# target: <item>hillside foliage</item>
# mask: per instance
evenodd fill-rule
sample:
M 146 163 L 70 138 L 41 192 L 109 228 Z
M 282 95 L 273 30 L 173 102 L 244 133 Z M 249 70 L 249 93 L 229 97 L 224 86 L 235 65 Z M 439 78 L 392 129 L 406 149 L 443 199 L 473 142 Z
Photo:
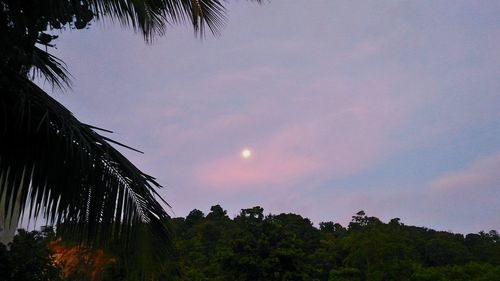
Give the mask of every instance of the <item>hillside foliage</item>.
M 243 209 L 235 218 L 230 218 L 221 206 L 215 205 L 208 214 L 195 209 L 185 217 L 173 218 L 171 223 L 177 255 L 169 260 L 164 260 L 161 266 L 149 269 L 154 272 L 155 280 L 188 281 L 285 281 L 391 281 L 409 280 L 414 281 L 500 281 L 500 237 L 496 231 L 473 233 L 465 235 L 405 225 L 397 217 L 386 223 L 375 217 L 367 216 L 362 210 L 353 216 L 351 221 L 346 227 L 334 222 L 323 222 L 317 227 L 308 219 L 296 214 L 265 215 L 262 207 Z M 114 260 L 97 274 L 95 270 L 83 269 L 92 265 L 92 257 L 103 257 L 97 254 L 85 256 L 85 262 L 80 262 L 82 268 L 65 269 L 65 276 L 80 276 L 78 280 L 127 280 L 133 275 L 120 260 Z M 28 234 L 21 231 L 20 236 Z M 41 280 L 57 280 L 53 279 L 36 279 Z M 6 256 L 4 250 L 2 258 Z

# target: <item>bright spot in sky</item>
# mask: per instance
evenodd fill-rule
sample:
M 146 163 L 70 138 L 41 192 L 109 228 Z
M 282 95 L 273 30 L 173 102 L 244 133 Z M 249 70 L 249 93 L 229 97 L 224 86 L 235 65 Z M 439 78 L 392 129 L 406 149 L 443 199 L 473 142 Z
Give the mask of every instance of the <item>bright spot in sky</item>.
M 242 150 L 241 154 L 243 158 L 247 159 L 247 158 L 251 157 L 252 153 L 249 149 L 245 149 L 243 150 Z

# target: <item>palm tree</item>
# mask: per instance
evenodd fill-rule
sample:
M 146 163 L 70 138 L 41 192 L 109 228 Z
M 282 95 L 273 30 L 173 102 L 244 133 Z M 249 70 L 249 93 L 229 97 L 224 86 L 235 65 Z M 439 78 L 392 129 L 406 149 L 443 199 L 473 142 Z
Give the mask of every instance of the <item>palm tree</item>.
M 47 52 L 56 36 L 50 34 L 46 31 L 67 28 L 82 29 L 95 20 L 116 21 L 142 33 L 147 42 L 164 34 L 169 25 L 189 21 L 197 34 L 204 35 L 206 27 L 215 35 L 225 21 L 225 10 L 220 0 L 56 0 L 36 1 L 0 0 L 0 236 L 5 236 L 15 228 L 21 215 L 33 220 L 42 215 L 49 224 L 62 225 L 63 233 L 77 234 L 79 241 L 98 244 L 114 240 L 130 241 L 134 226 L 145 228 L 157 239 L 168 243 L 168 231 L 165 225 L 168 215 L 159 203 L 166 203 L 156 190 L 161 187 L 154 178 L 142 172 L 110 144 L 122 145 L 100 134 L 104 130 L 78 121 L 71 112 L 31 81 L 37 76 L 48 80 L 54 87 L 64 89 L 70 87 L 70 79 L 63 62 Z

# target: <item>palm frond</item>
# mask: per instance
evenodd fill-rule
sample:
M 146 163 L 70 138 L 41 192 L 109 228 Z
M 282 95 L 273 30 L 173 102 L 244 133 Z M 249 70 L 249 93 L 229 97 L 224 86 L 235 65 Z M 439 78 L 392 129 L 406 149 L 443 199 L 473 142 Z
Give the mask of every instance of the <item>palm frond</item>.
M 165 224 L 169 217 L 159 202 L 169 206 L 157 192 L 160 186 L 153 177 L 143 173 L 108 143 L 108 139 L 95 132 L 93 127 L 80 122 L 65 108 L 32 82 L 21 75 L 13 72 L 0 70 L 0 197 L 11 198 L 21 192 L 20 208 L 26 210 L 23 216 L 33 219 L 43 216 L 51 224 L 58 224 L 63 232 L 91 245 L 99 245 L 115 241 L 130 241 L 135 228 L 146 228 L 154 236 L 159 252 L 166 251 L 170 248 L 169 232 Z M 6 200 L 2 212 L 10 215 L 15 206 L 15 200 Z
M 61 89 L 71 86 L 71 81 L 65 63 L 61 60 L 45 51 L 44 51 L 37 47 L 35 47 L 32 56 L 32 72 L 35 76 L 39 76 L 44 78 L 51 83 L 51 85 Z
M 191 22 L 196 32 L 200 34 L 204 33 L 205 24 L 213 34 L 217 34 L 225 21 L 225 8 L 220 0 L 120 0 L 89 0 L 89 7 L 94 13 L 98 19 L 107 18 L 113 21 L 117 21 L 126 26 L 131 26 L 134 30 L 142 32 L 147 41 L 155 36 L 164 34 L 168 25 L 183 23 L 187 21 Z

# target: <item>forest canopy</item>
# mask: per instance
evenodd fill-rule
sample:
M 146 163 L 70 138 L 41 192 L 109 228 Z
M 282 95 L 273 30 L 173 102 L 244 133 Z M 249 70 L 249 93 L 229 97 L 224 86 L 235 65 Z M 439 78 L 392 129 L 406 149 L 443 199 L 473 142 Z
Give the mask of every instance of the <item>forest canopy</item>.
M 207 214 L 198 209 L 192 210 L 187 216 L 170 219 L 177 256 L 162 261 L 161 266 L 148 269 L 154 271 L 155 280 L 218 280 L 222 281 L 245 280 L 277 280 L 366 281 L 391 280 L 436 281 L 454 280 L 491 281 L 500 280 L 500 238 L 496 230 L 465 235 L 406 225 L 398 218 L 384 222 L 361 211 L 354 215 L 347 227 L 331 221 L 320 223 L 318 228 L 308 219 L 296 214 L 265 215 L 263 208 L 258 206 L 241 210 L 237 216 L 231 219 L 220 205 L 214 205 Z M 103 258 L 103 253 L 82 251 L 77 254 L 82 257 L 80 262 L 73 261 L 73 265 L 64 264 L 62 280 L 89 280 L 129 280 L 133 275 L 119 259 Z M 29 235 L 22 231 L 13 244 L 28 240 Z M 60 255 L 64 254 L 60 247 L 52 247 Z M 66 257 L 76 250 L 69 246 Z M 23 248 L 12 246 L 11 251 Z M 39 249 L 44 254 L 46 246 Z M 39 232 L 30 238 L 41 236 Z M 4 251 L 1 258 L 8 257 Z M 55 237 L 51 234 L 42 237 Z

